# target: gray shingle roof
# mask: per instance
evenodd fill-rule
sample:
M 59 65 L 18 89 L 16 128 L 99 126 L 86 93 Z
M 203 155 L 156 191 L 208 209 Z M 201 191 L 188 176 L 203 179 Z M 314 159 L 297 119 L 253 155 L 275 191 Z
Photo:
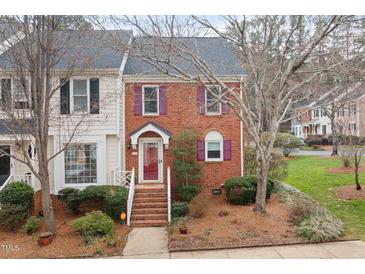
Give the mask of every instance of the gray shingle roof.
M 111 40 L 117 39 L 127 43 L 133 32 L 121 30 L 116 31 L 94 30 L 89 31 L 73 30 L 68 30 L 66 31 L 59 31 L 56 36 L 57 41 L 61 44 L 60 48 L 63 49 L 59 52 L 60 60 L 56 65 L 56 69 L 65 70 L 71 67 L 73 69 L 119 69 L 124 56 L 124 52 L 113 49 L 110 45 Z M 13 56 L 13 52 L 18 54 L 21 42 L 21 40 L 17 45 L 0 56 L 0 68 L 5 69 L 10 69 L 14 67 Z
M 203 61 L 207 64 L 214 74 L 223 76 L 244 75 L 245 73 L 237 57 L 234 52 L 232 45 L 224 39 L 219 37 L 186 37 L 176 39 L 177 47 L 186 46 L 187 50 L 198 54 Z M 172 64 L 180 68 L 185 72 L 192 75 L 197 75 L 201 74 L 198 68 L 192 62 L 187 55 L 183 56 L 179 56 L 177 53 L 169 52 L 167 48 L 161 46 L 164 42 L 157 41 L 152 38 L 146 38 L 140 37 L 133 40 L 134 52 L 141 53 L 139 52 L 153 54 L 160 60 L 169 57 Z M 124 72 L 125 75 L 161 75 L 161 72 L 152 65 L 138 57 L 133 56 L 133 51 L 128 58 Z M 177 72 L 170 66 L 163 64 L 162 66 L 173 73 Z M 165 38 L 166 42 L 167 42 L 169 38 Z
M 26 134 L 32 134 L 33 129 L 33 125 L 32 120 L 28 119 L 22 119 L 17 121 L 15 120 L 0 119 L 0 135 L 5 135 Z

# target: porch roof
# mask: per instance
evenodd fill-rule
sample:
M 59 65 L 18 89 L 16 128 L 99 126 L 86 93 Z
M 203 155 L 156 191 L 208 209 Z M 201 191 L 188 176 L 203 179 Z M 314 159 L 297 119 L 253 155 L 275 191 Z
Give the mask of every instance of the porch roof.
M 130 133 L 129 135 L 131 139 L 131 143 L 134 148 L 136 146 L 138 142 L 138 138 L 144 133 L 150 131 L 154 132 L 158 134 L 162 137 L 163 143 L 167 148 L 169 144 L 169 140 L 172 135 L 170 132 L 160 126 L 156 123 L 152 122 L 148 122 L 143 125 Z

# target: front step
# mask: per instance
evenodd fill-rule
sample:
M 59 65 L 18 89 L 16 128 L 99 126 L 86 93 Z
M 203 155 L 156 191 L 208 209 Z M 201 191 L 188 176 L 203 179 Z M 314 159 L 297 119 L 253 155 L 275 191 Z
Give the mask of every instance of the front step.
M 143 214 L 132 214 L 132 221 L 135 220 L 144 220 L 148 221 L 153 220 L 159 220 L 163 221 L 167 219 L 167 214 L 145 214 L 141 213 Z
M 150 227 L 165 226 L 168 224 L 167 219 L 167 196 L 166 189 L 159 187 L 141 187 L 135 189 L 135 194 L 133 204 L 131 220 L 131 226 L 140 227 Z
M 155 227 L 166 226 L 168 224 L 167 220 L 161 221 L 154 220 L 154 221 L 136 220 L 131 222 L 131 226 L 138 227 Z
M 138 204 L 139 203 L 163 203 L 163 202 L 167 203 L 167 198 L 165 197 L 162 198 L 158 197 L 146 198 L 142 197 L 144 198 L 134 198 L 134 203 Z

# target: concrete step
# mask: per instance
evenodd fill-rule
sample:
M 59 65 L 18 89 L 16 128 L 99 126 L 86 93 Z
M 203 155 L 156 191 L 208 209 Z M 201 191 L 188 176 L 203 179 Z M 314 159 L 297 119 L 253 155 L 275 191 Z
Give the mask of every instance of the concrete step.
M 131 219 L 134 220 L 147 220 L 145 221 L 157 220 L 166 221 L 167 219 L 167 214 L 132 214 Z
M 167 202 L 157 202 L 155 203 L 134 203 L 133 206 L 132 212 L 134 209 L 141 208 L 167 208 Z
M 133 215 L 134 214 L 167 214 L 167 208 L 133 208 L 132 213 L 132 217 Z
M 136 221 L 131 221 L 131 226 L 136 227 L 155 227 L 166 226 L 168 224 L 167 220 L 163 221 L 159 221 L 155 220 L 151 221 L 139 220 L 134 220 Z
M 148 198 L 142 197 L 144 198 L 136 198 L 134 199 L 134 203 L 157 203 L 161 202 L 160 203 L 164 202 L 167 203 L 167 197 L 156 197 Z

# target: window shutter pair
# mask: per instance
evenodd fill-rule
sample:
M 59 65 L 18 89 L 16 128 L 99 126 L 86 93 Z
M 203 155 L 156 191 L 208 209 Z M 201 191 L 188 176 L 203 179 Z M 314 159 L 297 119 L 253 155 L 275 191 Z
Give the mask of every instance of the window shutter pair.
M 198 110 L 198 114 L 203 115 L 205 114 L 205 104 L 206 106 L 205 98 L 206 100 L 205 91 L 205 87 L 203 86 L 198 86 L 197 91 L 197 98 Z M 228 114 L 229 112 L 229 108 L 228 104 L 222 102 L 221 107 L 222 114 Z M 227 96 L 226 94 L 225 97 Z
M 60 81 L 61 86 L 60 89 L 60 98 L 61 114 L 70 114 L 70 81 L 64 78 L 61 78 Z M 97 78 L 92 78 L 88 81 L 90 81 L 90 114 L 99 114 L 100 110 L 99 99 L 100 95 L 99 94 L 99 79 Z
M 141 116 L 142 114 L 143 105 L 143 101 L 142 86 L 138 85 L 134 85 L 134 114 L 137 116 Z M 159 115 L 166 115 L 167 113 L 167 88 L 164 86 L 160 86 L 159 89 Z
M 231 160 L 231 140 L 224 140 L 223 143 L 223 160 L 226 161 Z M 205 159 L 205 141 L 198 140 L 197 143 L 197 160 L 200 161 L 204 161 Z

